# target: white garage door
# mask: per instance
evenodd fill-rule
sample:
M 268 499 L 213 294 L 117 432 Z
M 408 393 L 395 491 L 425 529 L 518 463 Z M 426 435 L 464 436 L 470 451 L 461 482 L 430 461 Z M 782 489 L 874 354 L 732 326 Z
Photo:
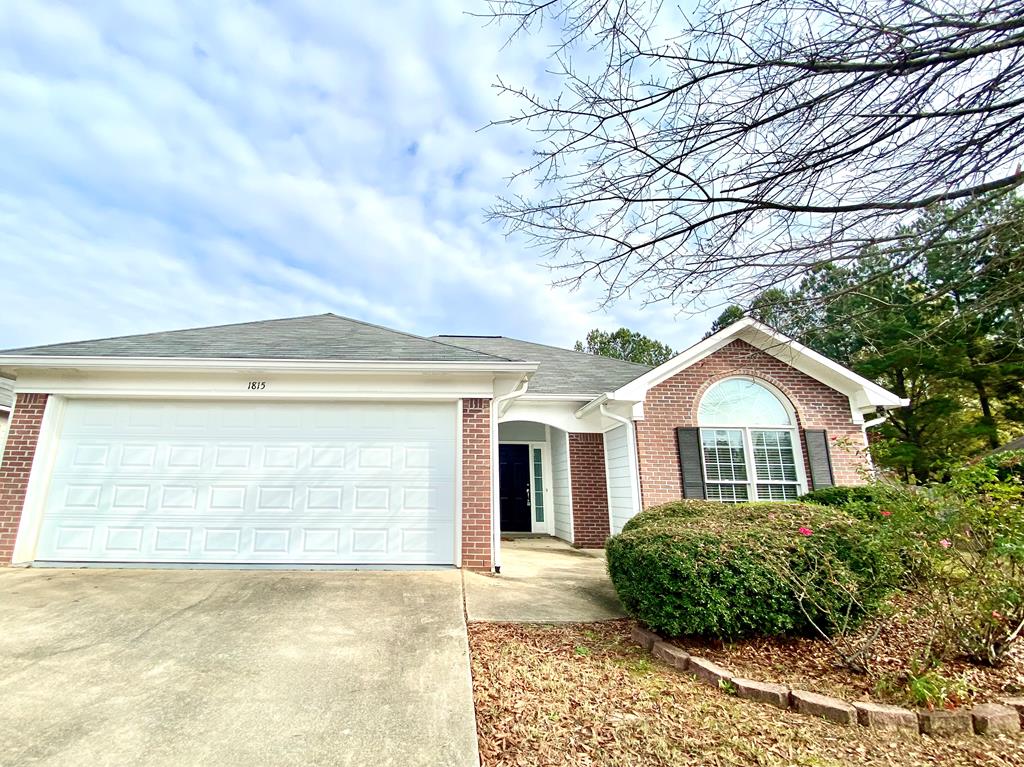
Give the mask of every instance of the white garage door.
M 453 403 L 287 403 L 70 400 L 65 411 L 36 557 L 40 561 L 107 561 L 122 562 L 452 564 L 455 559 L 455 451 L 456 411 Z

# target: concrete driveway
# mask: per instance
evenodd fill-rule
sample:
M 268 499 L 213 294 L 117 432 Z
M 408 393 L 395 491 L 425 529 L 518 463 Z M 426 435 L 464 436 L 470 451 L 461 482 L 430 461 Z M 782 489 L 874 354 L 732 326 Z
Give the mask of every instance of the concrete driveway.
M 468 767 L 478 763 L 468 652 L 458 572 L 304 572 L 186 570 L 0 570 L 0 765 L 134 765 L 186 767 L 190 765 L 419 765 Z

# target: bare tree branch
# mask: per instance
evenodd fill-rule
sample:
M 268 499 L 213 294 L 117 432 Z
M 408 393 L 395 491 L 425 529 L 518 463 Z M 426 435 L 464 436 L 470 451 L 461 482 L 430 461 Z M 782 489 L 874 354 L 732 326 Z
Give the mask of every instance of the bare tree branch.
M 932 238 L 900 234 L 916 213 L 945 202 L 1012 193 L 1024 184 L 1024 5 L 1018 0 L 710 0 L 691 17 L 653 0 L 491 0 L 490 19 L 511 26 L 509 42 L 546 24 L 560 29 L 562 44 L 552 55 L 553 72 L 561 87 L 553 98 L 499 81 L 499 90 L 520 100 L 521 112 L 500 122 L 521 126 L 538 136 L 534 160 L 520 175 L 535 182 L 534 194 L 500 199 L 489 214 L 542 249 L 565 285 L 593 279 L 605 285 L 607 302 L 638 291 L 645 299 L 698 307 L 709 294 L 740 304 L 771 286 L 790 284 L 815 267 L 857 259 L 867 247 L 907 242 L 906 269 L 923 255 L 912 247 L 948 234 L 937 230 Z M 982 228 L 974 233 L 980 247 L 993 233 Z

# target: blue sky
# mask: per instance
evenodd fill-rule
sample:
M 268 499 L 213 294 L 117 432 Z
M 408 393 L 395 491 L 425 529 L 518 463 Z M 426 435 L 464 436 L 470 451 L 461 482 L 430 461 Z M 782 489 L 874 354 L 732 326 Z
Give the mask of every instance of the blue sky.
M 6 278 L 0 296 L 0 347 L 4 347 L 331 311 L 417 333 L 502 334 L 567 346 L 592 327 L 632 326 L 680 348 L 700 338 L 710 321 L 677 316 L 672 307 L 623 302 L 599 312 L 596 285 L 574 292 L 550 286 L 553 274 L 539 264 L 543 256 L 484 220 L 483 211 L 529 158 L 531 138 L 517 128 L 478 129 L 515 109 L 491 88 L 499 74 L 507 81 L 544 87 L 545 36 L 527 37 L 502 51 L 503 31 L 465 13 L 484 9 L 472 0 L 450 2 L 326 3 L 316 0 L 271 4 L 161 0 L 65 4 L 36 0 L 0 4 L 0 262 Z

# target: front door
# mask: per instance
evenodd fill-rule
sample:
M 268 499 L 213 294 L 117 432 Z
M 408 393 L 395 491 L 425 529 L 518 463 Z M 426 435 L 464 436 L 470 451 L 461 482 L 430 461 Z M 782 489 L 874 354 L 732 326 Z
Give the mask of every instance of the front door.
M 530 454 L 528 445 L 512 444 L 501 444 L 499 450 L 500 528 L 502 532 L 530 532 L 532 528 L 532 521 L 530 497 Z

